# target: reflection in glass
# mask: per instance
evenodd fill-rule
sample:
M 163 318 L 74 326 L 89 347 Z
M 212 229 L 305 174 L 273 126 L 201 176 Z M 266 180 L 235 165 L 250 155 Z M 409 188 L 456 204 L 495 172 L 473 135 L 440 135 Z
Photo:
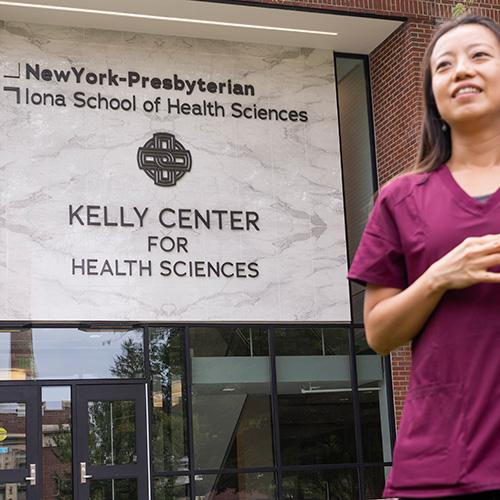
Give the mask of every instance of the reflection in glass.
M 267 330 L 256 328 L 220 327 L 197 327 L 190 329 L 190 348 L 195 357 L 231 357 L 244 356 L 242 357 L 268 356 L 268 347 Z
M 169 477 L 155 478 L 154 483 L 154 500 L 189 500 L 190 496 L 189 478 L 185 476 L 181 476 L 177 477 Z
M 143 500 L 138 498 L 137 493 L 137 479 L 110 479 L 108 480 L 92 480 L 90 484 L 90 494 L 89 496 L 90 500 Z
M 272 500 L 276 499 L 274 474 L 270 473 L 250 473 L 246 474 L 232 474 L 210 475 L 197 476 L 195 496 L 196 500 Z
M 277 356 L 314 356 L 345 355 L 349 355 L 349 339 L 347 330 L 338 328 L 307 327 L 299 328 L 295 327 L 293 328 L 279 328 L 275 330 L 275 351 Z
M 375 182 L 373 166 L 371 112 L 369 101 L 370 97 L 367 91 L 369 75 L 364 60 L 357 57 L 337 55 L 335 59 L 338 94 L 339 120 L 342 157 L 345 209 L 345 216 L 350 264 L 357 248 L 371 208 L 373 204 L 373 198 Z M 352 319 L 356 323 L 363 323 L 363 307 L 364 287 L 353 282 L 351 288 Z
M 365 462 L 384 462 L 383 451 L 383 443 L 381 423 L 380 401 L 379 403 L 380 391 L 379 387 L 375 388 L 361 387 L 359 394 L 360 408 L 363 442 L 363 455 Z
M 42 387 L 42 467 L 45 479 L 43 483 L 43 498 L 56 498 L 60 500 L 72 500 L 72 447 L 71 424 L 71 388 L 66 386 L 59 387 L 58 386 Z
M 287 500 L 351 500 L 359 498 L 358 481 L 358 476 L 356 470 L 352 469 L 341 469 L 335 470 L 313 472 L 285 473 L 283 476 L 283 498 Z
M 389 406 L 388 397 L 384 375 L 383 359 L 368 347 L 364 330 L 358 328 L 355 332 L 355 341 L 358 381 L 363 444 L 363 456 L 365 462 L 390 462 L 392 458 L 389 419 Z
M 115 465 L 136 463 L 136 440 L 135 401 L 88 401 L 89 443 L 89 456 L 91 465 Z
M 190 328 L 190 341 L 192 360 L 193 394 L 193 425 L 195 457 L 196 467 L 204 469 L 233 468 L 265 466 L 273 466 L 270 383 L 270 371 L 267 347 L 267 331 L 259 328 L 222 328 Z
M 384 488 L 385 480 L 384 467 L 371 467 L 365 469 L 364 473 L 365 479 L 365 486 L 366 500 L 369 500 L 382 498 L 383 488 Z
M 0 470 L 16 469 L 26 467 L 26 403 L 12 402 L 14 403 L 0 403 L 0 432 L 5 439 L 0 442 Z
M 356 462 L 356 451 L 354 435 L 354 419 L 349 362 L 348 330 L 331 328 L 307 328 L 280 328 L 275 331 L 275 336 L 280 435 L 281 440 L 282 460 L 285 465 L 343 463 Z
M 0 379 L 7 380 L 102 378 L 140 378 L 144 376 L 143 329 L 131 330 L 127 329 L 97 328 L 82 329 L 70 328 L 34 328 L 16 331 L 0 333 Z
M 188 468 L 187 433 L 186 416 L 186 400 L 184 392 L 185 382 L 184 351 L 184 342 L 183 329 L 177 328 L 149 328 L 149 351 L 152 376 L 152 391 L 153 423 L 152 436 L 153 464 L 156 471 L 184 470 Z
M 4 484 L 0 484 L 0 499 L 3 500 L 11 499 L 20 500 L 26 500 L 26 483 L 8 483 Z

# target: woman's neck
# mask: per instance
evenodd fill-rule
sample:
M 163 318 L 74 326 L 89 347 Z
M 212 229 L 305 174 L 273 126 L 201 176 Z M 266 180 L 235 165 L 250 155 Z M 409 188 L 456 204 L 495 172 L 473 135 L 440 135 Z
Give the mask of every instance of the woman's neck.
M 451 132 L 452 136 L 452 153 L 447 165 L 452 169 L 459 170 L 465 168 L 485 168 L 500 167 L 500 122 L 497 127 L 488 126 L 487 128 L 471 127 L 466 129 L 458 127 L 454 127 Z

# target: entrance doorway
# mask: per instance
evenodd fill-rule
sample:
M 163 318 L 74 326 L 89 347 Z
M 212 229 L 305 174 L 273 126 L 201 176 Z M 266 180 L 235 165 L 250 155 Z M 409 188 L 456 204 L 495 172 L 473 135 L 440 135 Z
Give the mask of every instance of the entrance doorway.
M 136 500 L 149 498 L 147 412 L 145 383 L 103 383 L 95 384 L 72 382 L 67 384 L 63 382 L 57 386 L 46 386 L 31 384 L 0 386 L 0 500 L 35 500 L 53 498 L 83 500 Z M 55 397 L 49 394 L 69 395 Z M 53 400 L 61 400 L 57 405 Z

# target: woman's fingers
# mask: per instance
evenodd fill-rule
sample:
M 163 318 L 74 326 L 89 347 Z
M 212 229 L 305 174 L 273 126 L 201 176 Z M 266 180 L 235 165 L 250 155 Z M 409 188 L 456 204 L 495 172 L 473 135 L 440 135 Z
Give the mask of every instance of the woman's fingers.
M 483 282 L 496 283 L 500 283 L 500 273 L 490 271 L 490 269 L 500 265 L 500 235 L 496 234 L 477 237 L 469 237 L 431 266 L 438 280 L 448 289 L 459 289 Z
M 487 270 L 488 269 L 500 265 L 500 253 L 491 253 L 493 254 L 486 255 L 482 257 L 477 259 L 476 263 L 479 268 Z
M 500 252 L 500 235 L 488 235 L 481 237 L 476 237 L 466 238 L 460 246 L 462 247 L 464 251 L 472 255 L 489 253 Z
M 500 283 L 500 273 L 488 271 L 484 271 L 480 273 L 479 274 L 477 282 L 478 283 Z

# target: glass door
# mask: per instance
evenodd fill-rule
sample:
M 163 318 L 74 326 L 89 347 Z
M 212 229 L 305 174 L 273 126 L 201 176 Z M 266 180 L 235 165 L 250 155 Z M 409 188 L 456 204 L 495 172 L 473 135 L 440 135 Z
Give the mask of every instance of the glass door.
M 76 392 L 77 425 L 75 429 L 76 441 L 76 480 L 79 500 L 144 500 L 149 498 L 147 427 L 145 388 L 143 384 L 107 384 L 105 385 L 77 385 Z
M 8 386 L 0 388 L 0 499 L 33 500 L 41 498 L 41 483 L 39 433 L 38 388 L 26 386 Z

